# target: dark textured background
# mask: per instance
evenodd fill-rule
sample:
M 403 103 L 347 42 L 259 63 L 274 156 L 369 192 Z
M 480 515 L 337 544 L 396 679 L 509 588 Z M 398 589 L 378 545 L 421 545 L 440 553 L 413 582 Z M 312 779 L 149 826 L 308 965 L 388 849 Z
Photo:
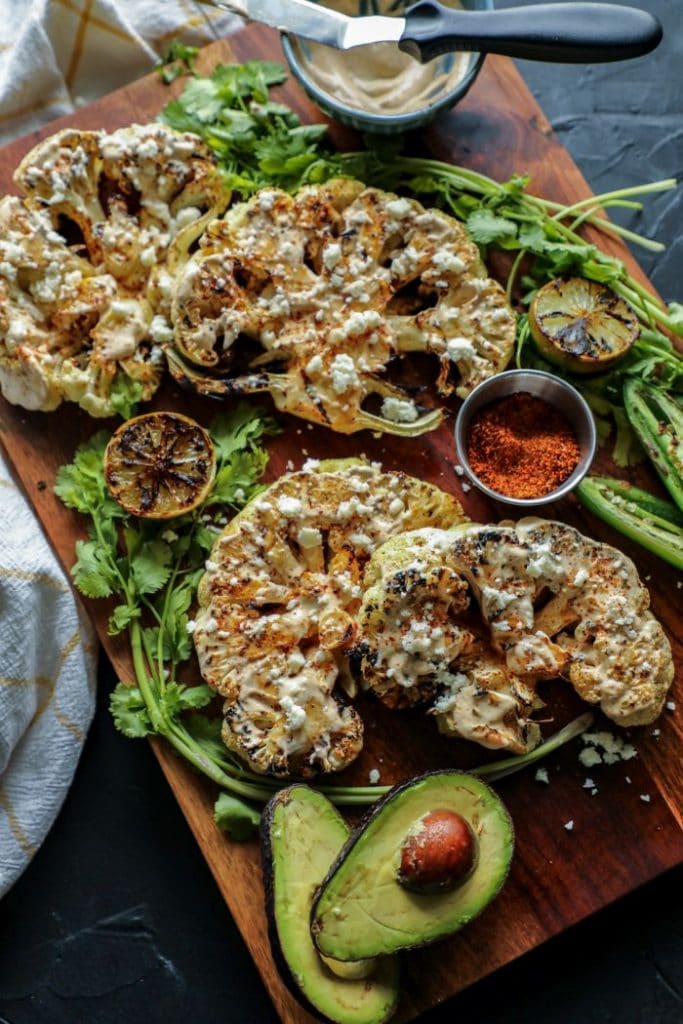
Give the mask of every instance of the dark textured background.
M 192 1024 L 276 1024 L 277 1019 L 248 954 L 147 745 L 125 740 L 114 732 L 105 704 L 113 680 L 109 666 L 102 664 L 98 709 L 70 795 L 45 845 L 0 908 L 0 1024 L 174 1024 L 191 1020 Z M 683 875 L 680 870 L 653 883 L 422 1018 L 428 1024 L 458 1019 L 486 1024 L 608 1024 L 681 1024 L 683 1020 Z M 523 73 L 556 129 L 596 192 L 683 174 L 683 0 L 640 0 L 665 23 L 665 41 L 653 56 L 623 65 L 583 68 L 523 64 Z M 648 200 L 645 212 L 632 218 L 633 226 L 668 243 L 666 254 L 637 253 L 664 297 L 683 299 L 679 269 L 683 256 L 683 189 Z

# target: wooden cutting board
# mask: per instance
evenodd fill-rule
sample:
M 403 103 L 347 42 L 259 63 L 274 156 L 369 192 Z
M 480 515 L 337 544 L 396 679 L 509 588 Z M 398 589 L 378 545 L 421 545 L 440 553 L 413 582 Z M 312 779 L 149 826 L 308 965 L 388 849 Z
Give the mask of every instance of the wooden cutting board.
M 680 710 L 664 713 L 656 728 L 631 730 L 640 757 L 628 763 L 590 770 L 599 792 L 593 796 L 582 786 L 587 773 L 577 762 L 578 742 L 549 760 L 550 785 L 538 784 L 529 770 L 497 786 L 516 823 L 517 851 L 509 881 L 499 898 L 462 933 L 432 948 L 405 956 L 399 1021 L 407 1021 L 683 860 L 683 681 L 681 677 L 681 574 L 609 530 L 570 499 L 557 506 L 552 513 L 594 537 L 615 543 L 633 557 L 651 592 L 653 609 L 665 625 L 673 644 L 679 676 L 671 696 Z M 561 145 L 510 60 L 490 57 L 467 100 L 434 127 L 407 140 L 408 153 L 435 155 L 503 179 L 515 172 L 530 172 L 534 192 L 567 203 L 590 196 L 586 182 Z M 312 1021 L 278 979 L 268 944 L 257 842 L 233 845 L 216 828 L 210 816 L 215 792 L 160 742 L 153 742 L 154 751 L 250 950 L 282 1020 L 294 1024 Z M 58 465 L 70 461 L 77 444 L 102 426 L 68 404 L 51 414 L 31 414 L 1 401 L 0 436 L 46 532 L 66 568 L 74 562 L 74 543 L 84 526 L 50 491 Z M 366 453 L 390 468 L 404 468 L 456 493 L 473 520 L 496 521 L 506 514 L 473 490 L 465 494 L 453 469 L 452 416 L 438 431 L 417 439 L 342 437 L 287 417 L 284 434 L 273 443 L 268 477 L 280 475 L 290 457 L 298 467 L 303 458 Z M 419 714 L 395 715 L 367 702 L 360 707 L 366 721 L 367 743 L 361 759 L 346 778 L 367 784 L 368 770 L 379 768 L 382 783 L 398 781 L 419 770 L 481 762 L 481 752 L 438 737 L 432 724 Z M 109 129 L 153 118 L 181 83 L 166 88 L 154 74 L 0 150 L 0 186 L 12 192 L 12 173 L 22 155 L 42 137 L 66 125 Z M 204 71 L 220 60 L 282 59 L 276 34 L 254 26 L 227 41 L 212 44 L 203 53 L 199 65 Z M 105 648 L 122 680 L 133 676 L 125 641 L 106 636 L 107 602 L 93 602 L 88 606 Z M 168 384 L 155 402 L 157 408 L 181 408 L 207 423 L 217 406 L 191 399 Z M 556 720 L 545 727 L 548 733 L 580 706 L 561 683 L 546 688 Z M 278 93 L 308 121 L 321 117 L 296 86 L 288 83 Z M 600 238 L 603 248 L 625 260 L 632 274 L 648 283 L 623 245 Z M 646 466 L 630 473 L 633 481 L 657 490 L 657 482 Z M 358 145 L 352 134 L 335 125 L 332 135 L 341 148 Z M 602 471 L 614 470 L 603 454 L 597 462 Z M 226 967 L 226 985 L 235 983 Z

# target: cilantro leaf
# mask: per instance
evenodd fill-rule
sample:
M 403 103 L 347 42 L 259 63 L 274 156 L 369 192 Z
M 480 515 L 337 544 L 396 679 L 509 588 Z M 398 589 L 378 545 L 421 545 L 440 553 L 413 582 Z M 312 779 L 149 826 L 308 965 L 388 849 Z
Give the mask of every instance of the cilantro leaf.
M 140 690 L 136 687 L 132 687 L 119 682 L 110 696 L 109 706 L 114 720 L 115 727 L 126 736 L 130 738 L 142 738 L 153 731 L 145 703 Z
M 472 212 L 468 217 L 466 223 L 467 228 L 474 241 L 481 245 L 486 245 L 517 236 L 517 225 L 512 221 L 486 209 L 482 208 Z
M 118 635 L 126 629 L 134 619 L 140 618 L 141 610 L 126 603 L 119 605 L 115 608 L 108 621 L 108 635 L 113 636 Z
M 221 793 L 216 801 L 214 808 L 214 820 L 219 828 L 229 834 L 230 838 L 236 841 L 243 841 L 249 838 L 258 829 L 261 816 L 260 812 L 242 800 L 232 795 L 225 793 Z
M 168 543 L 158 539 L 142 542 L 130 561 L 131 575 L 139 594 L 153 594 L 160 590 L 167 582 L 171 573 L 172 549 Z
M 60 467 L 57 473 L 54 492 L 66 506 L 84 514 L 92 513 L 106 499 L 106 488 L 103 469 L 103 457 L 108 438 L 106 431 L 100 431 L 77 449 L 72 463 Z
M 75 547 L 77 559 L 71 571 L 72 577 L 77 588 L 83 595 L 89 598 L 101 598 L 108 597 L 120 590 L 120 583 L 107 550 L 102 548 L 98 541 L 92 540 L 77 540 Z
M 199 51 L 197 47 L 185 44 L 179 39 L 174 39 L 169 44 L 164 54 L 157 63 L 155 67 L 160 73 L 164 83 L 169 84 L 182 74 L 194 73 L 196 57 Z

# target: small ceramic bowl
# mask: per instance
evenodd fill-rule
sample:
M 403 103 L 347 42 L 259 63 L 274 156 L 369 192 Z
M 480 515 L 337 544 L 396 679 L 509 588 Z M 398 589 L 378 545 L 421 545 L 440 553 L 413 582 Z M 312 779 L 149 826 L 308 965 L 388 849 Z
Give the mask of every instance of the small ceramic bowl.
M 331 117 L 362 132 L 383 135 L 405 132 L 419 128 L 433 120 L 440 112 L 450 109 L 466 94 L 476 78 L 484 60 L 484 55 L 476 53 L 447 54 L 433 60 L 426 65 L 434 80 L 433 90 L 427 94 L 425 103 L 417 108 L 394 114 L 374 113 L 352 105 L 326 91 L 315 79 L 311 71 L 314 49 L 309 42 L 293 35 L 282 34 L 282 47 L 292 74 L 320 109 Z M 394 2 L 387 0 L 349 0 L 348 7 L 356 6 L 359 14 L 383 14 L 399 12 L 409 6 L 414 0 Z M 469 10 L 493 10 L 493 0 L 461 0 L 460 6 Z M 358 54 L 364 47 L 338 55 L 349 66 L 348 77 L 355 78 L 354 65 Z M 329 7 L 346 11 L 338 4 L 328 3 Z M 464 69 L 457 68 L 464 61 Z M 450 0 L 443 0 L 448 6 Z
M 595 424 L 591 411 L 585 400 L 575 388 L 561 379 L 545 372 L 534 370 L 511 370 L 496 375 L 481 383 L 466 399 L 457 416 L 455 427 L 455 438 L 458 460 L 469 480 L 480 490 L 496 501 L 521 508 L 538 508 L 556 501 L 570 493 L 588 472 L 595 455 L 597 440 Z M 564 414 L 574 430 L 580 449 L 579 462 L 570 476 L 556 489 L 539 497 L 524 499 L 509 497 L 492 489 L 482 482 L 472 469 L 467 456 L 467 441 L 473 417 L 480 408 L 496 400 L 518 392 L 523 392 L 539 397 Z

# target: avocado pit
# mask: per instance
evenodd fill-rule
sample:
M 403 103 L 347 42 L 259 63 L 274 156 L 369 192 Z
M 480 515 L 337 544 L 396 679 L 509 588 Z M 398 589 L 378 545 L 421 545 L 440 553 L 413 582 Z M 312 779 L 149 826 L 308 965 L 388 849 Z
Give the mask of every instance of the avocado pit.
M 477 842 L 469 824 L 463 816 L 451 810 L 440 809 L 427 813 L 409 830 L 400 849 L 400 863 L 396 877 L 401 886 L 418 893 L 448 892 L 464 881 L 472 869 L 476 858 Z

